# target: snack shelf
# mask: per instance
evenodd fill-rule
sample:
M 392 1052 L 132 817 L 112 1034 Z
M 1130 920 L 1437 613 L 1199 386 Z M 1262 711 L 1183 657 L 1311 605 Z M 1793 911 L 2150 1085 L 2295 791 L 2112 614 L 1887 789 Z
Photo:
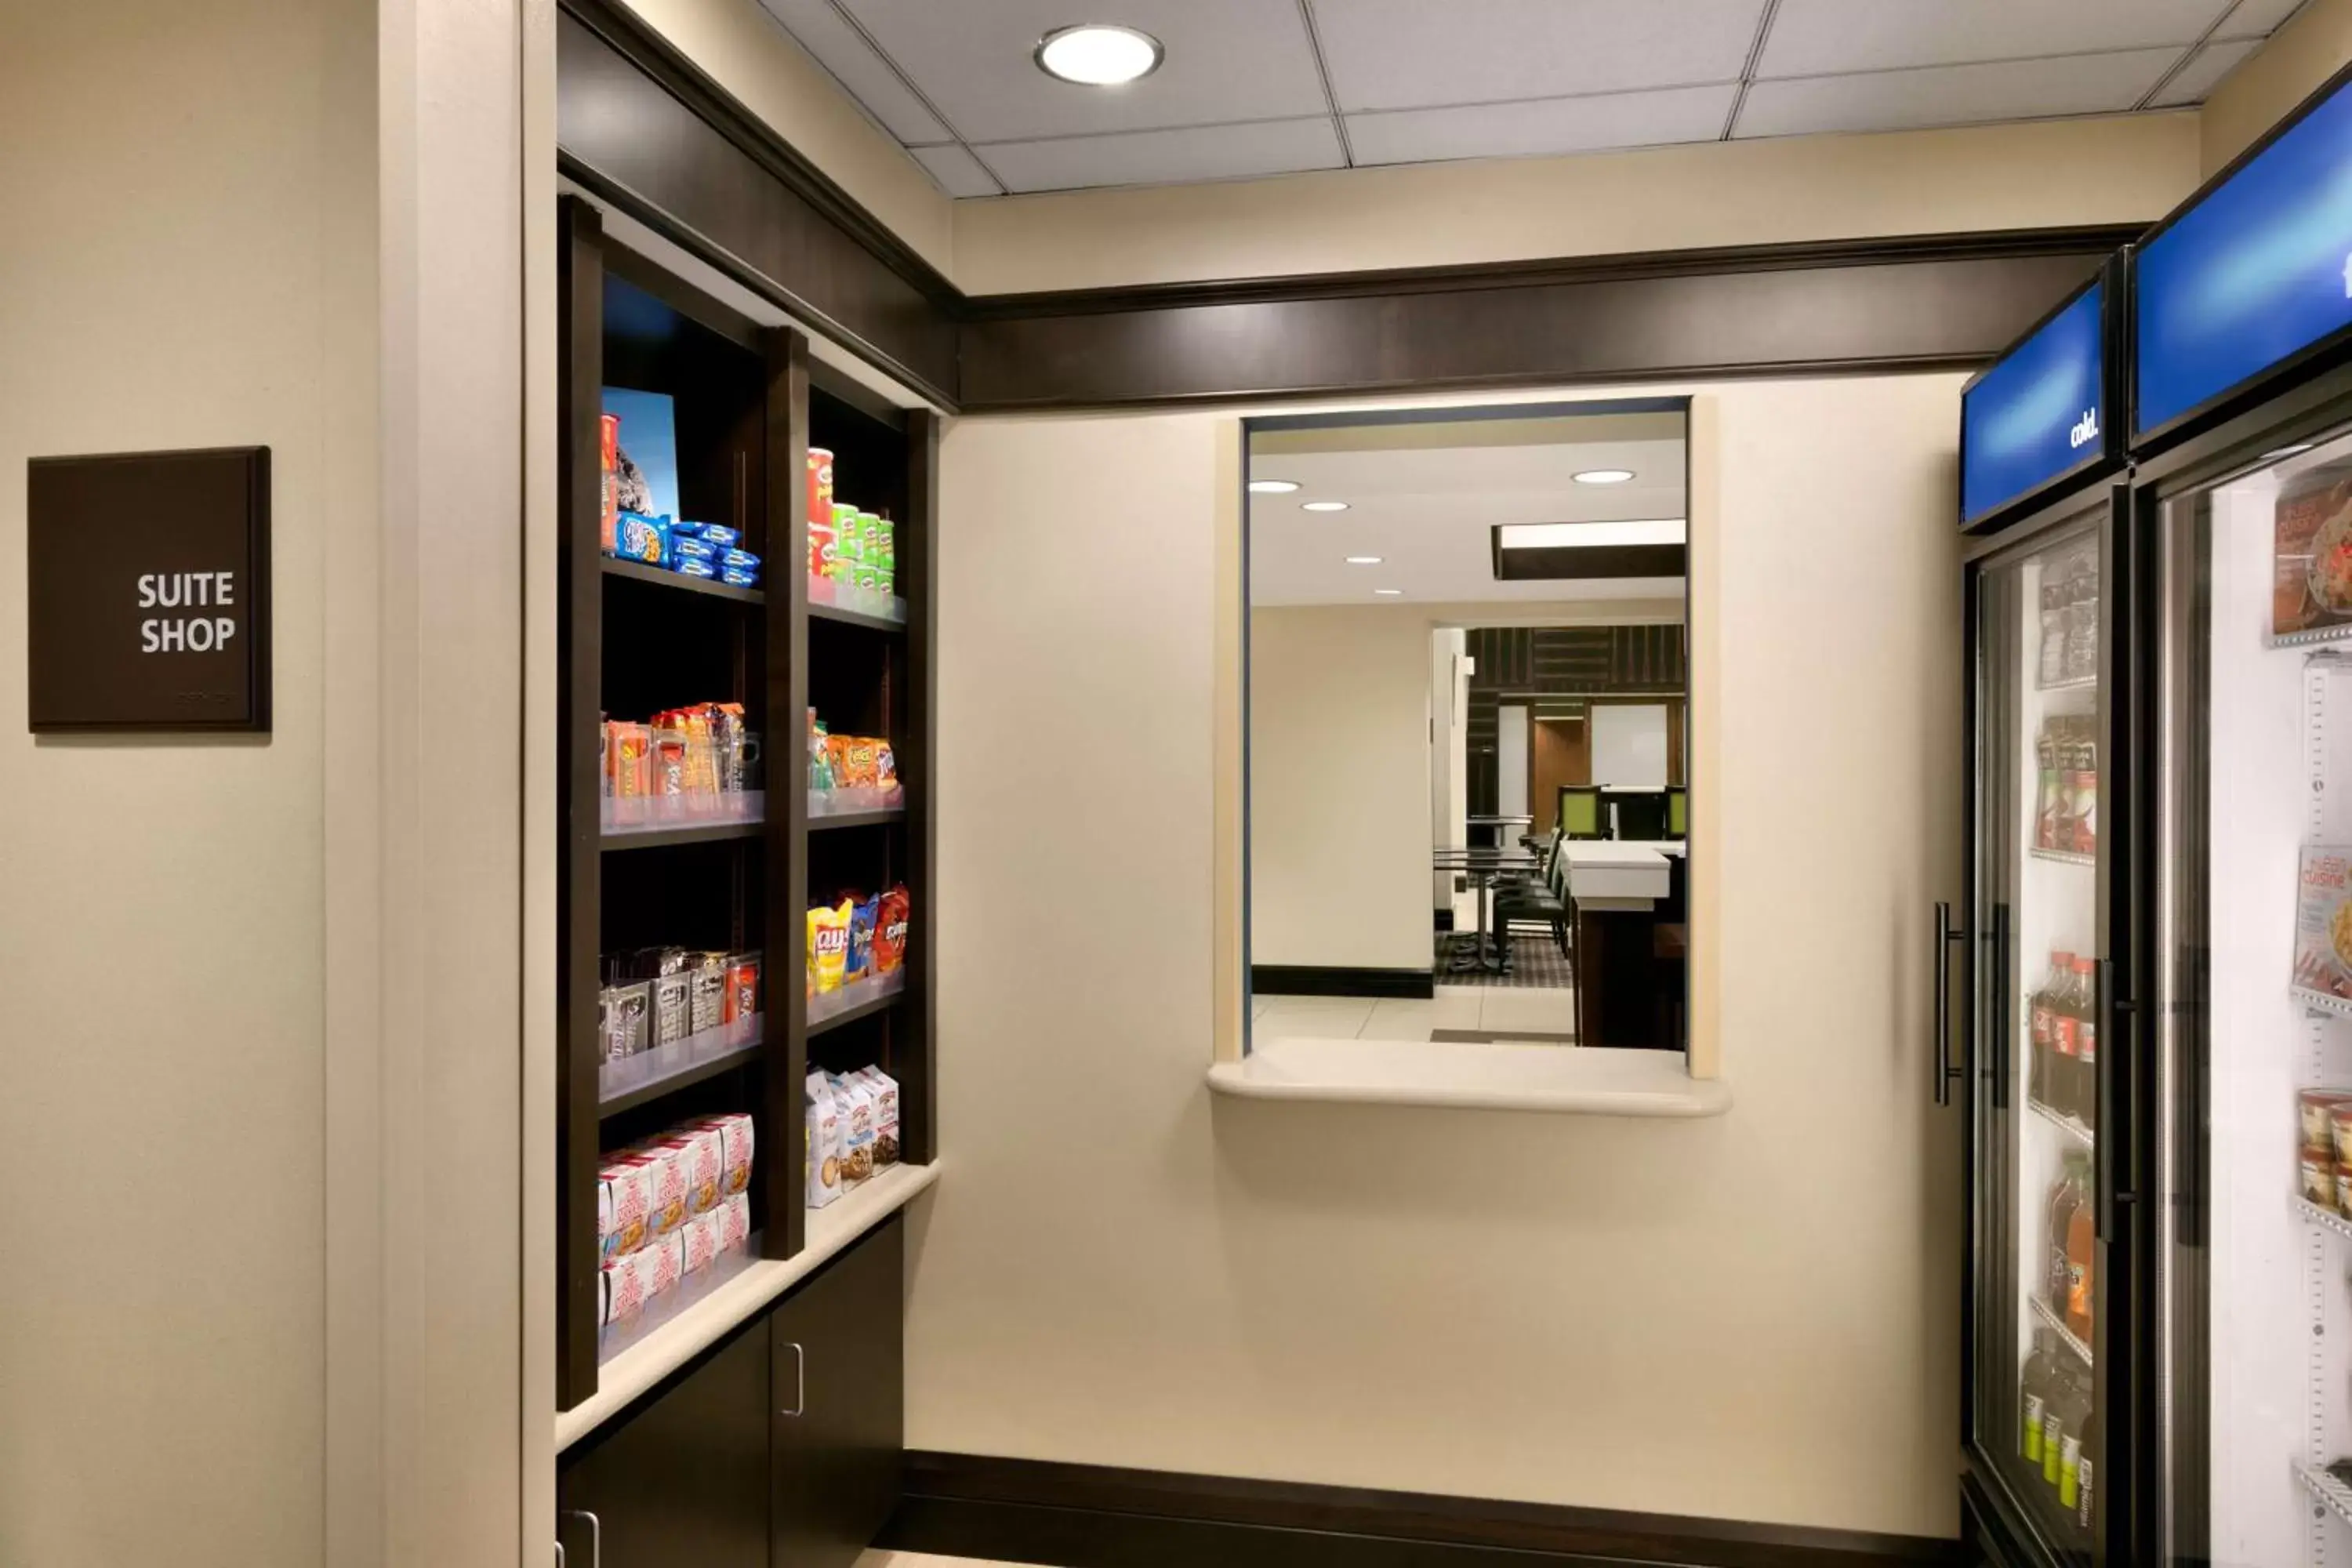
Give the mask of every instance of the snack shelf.
M 744 1245 L 721 1253 L 706 1267 L 681 1279 L 677 1286 L 652 1298 L 635 1316 L 601 1330 L 597 1358 L 601 1364 L 652 1339 L 680 1316 L 760 1263 L 764 1233 L 753 1230 Z
M 2095 1135 L 2092 1130 L 2078 1121 L 2029 1097 L 2027 1105 L 2038 1118 L 2053 1126 L 2087 1149 L 2095 1147 Z
M 608 852 L 759 837 L 763 833 L 763 823 L 757 821 L 709 823 L 616 829 L 602 835 L 602 848 Z
M 2292 1468 L 2298 1481 L 2317 1500 L 2335 1513 L 2340 1521 L 2352 1524 L 2352 1489 L 2323 1469 L 2300 1460 L 2292 1460 Z
M 885 633 L 902 634 L 908 628 L 903 616 L 895 618 L 835 605 L 816 603 L 813 600 L 806 608 L 810 617 Z
M 2352 1017 L 2352 1000 L 2298 985 L 2289 988 L 2294 1001 L 2310 1010 L 2342 1017 Z
M 901 969 L 886 979 L 870 982 L 854 982 L 835 992 L 818 994 L 808 997 L 806 1035 L 812 1037 L 880 1012 L 897 1005 L 905 992 L 905 972 Z
M 2331 1210 L 2323 1208 L 2305 1198 L 2299 1196 L 2294 1200 L 2298 1214 L 2306 1222 L 2347 1238 L 2352 1238 L 2352 1220 Z
M 903 785 L 894 784 L 888 786 L 848 786 L 820 790 L 811 789 L 807 794 L 807 814 L 814 826 L 819 818 L 869 816 L 885 812 L 903 812 L 905 796 Z
M 664 1046 L 604 1062 L 599 1068 L 599 1117 L 609 1118 L 762 1057 L 764 1049 L 764 1015 L 757 1014 Z
M 2046 1326 L 2052 1329 L 2056 1338 L 2087 1366 L 2093 1364 L 2092 1349 L 2068 1328 L 2063 1317 L 2055 1311 L 2037 1294 L 2028 1296 L 2029 1304 L 2036 1317 Z
M 2095 853 L 2033 847 L 2026 851 L 2029 857 L 2039 859 L 2088 867 L 2096 865 Z
M 723 599 L 751 605 L 764 605 L 766 595 L 762 589 L 736 587 L 713 580 L 688 576 L 677 572 L 607 555 L 601 560 L 601 571 L 607 576 Z
M 812 816 L 807 823 L 811 832 L 838 828 L 866 826 L 903 821 L 907 814 L 903 806 L 840 814 Z

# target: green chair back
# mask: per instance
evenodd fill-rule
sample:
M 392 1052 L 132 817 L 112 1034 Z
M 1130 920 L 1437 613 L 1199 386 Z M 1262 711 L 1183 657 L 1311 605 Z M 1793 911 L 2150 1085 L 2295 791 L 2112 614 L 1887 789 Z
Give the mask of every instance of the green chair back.
M 1603 836 L 1601 795 L 1596 786 L 1561 785 L 1559 790 L 1557 821 L 1559 831 L 1569 839 L 1597 839 Z
M 1686 838 L 1688 834 L 1688 807 L 1686 788 L 1677 787 L 1667 791 L 1667 833 L 1669 837 L 1676 839 Z

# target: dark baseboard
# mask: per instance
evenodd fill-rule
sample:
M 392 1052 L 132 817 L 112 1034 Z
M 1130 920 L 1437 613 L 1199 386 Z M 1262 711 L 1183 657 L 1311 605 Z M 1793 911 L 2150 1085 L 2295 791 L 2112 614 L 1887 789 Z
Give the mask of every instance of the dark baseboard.
M 1433 973 L 1429 969 L 1362 968 L 1332 966 L 1252 965 L 1250 979 L 1252 993 L 1261 995 L 1297 995 L 1411 999 L 1427 999 L 1433 995 Z
M 1538 1568 L 1635 1563 L 1698 1568 L 1955 1568 L 1966 1561 L 1956 1541 L 1306 1484 L 918 1451 L 907 1454 L 902 1500 L 878 1543 L 896 1550 L 1068 1568 Z

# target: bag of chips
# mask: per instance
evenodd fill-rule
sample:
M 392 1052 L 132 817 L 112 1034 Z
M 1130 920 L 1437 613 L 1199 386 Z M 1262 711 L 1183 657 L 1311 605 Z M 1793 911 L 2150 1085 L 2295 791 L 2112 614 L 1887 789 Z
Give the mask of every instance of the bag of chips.
M 853 898 L 845 900 L 851 912 L 849 941 L 845 965 L 844 984 L 872 978 L 874 973 L 875 945 L 878 900 L 871 897 L 858 901 Z
M 885 891 L 877 899 L 873 943 L 873 970 L 877 974 L 888 974 L 900 970 L 904 961 L 910 908 L 909 895 L 905 886 L 900 883 Z
M 808 912 L 808 963 L 812 991 L 816 994 L 837 993 L 845 979 L 853 906 L 845 900 L 837 906 L 812 908 Z

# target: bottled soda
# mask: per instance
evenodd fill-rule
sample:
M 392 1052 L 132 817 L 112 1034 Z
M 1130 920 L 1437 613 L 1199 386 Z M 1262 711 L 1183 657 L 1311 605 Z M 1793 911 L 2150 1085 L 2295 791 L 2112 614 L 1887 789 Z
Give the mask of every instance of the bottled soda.
M 2029 1098 L 2045 1107 L 2055 1108 L 2053 1055 L 2056 1005 L 2062 988 L 2071 974 L 2071 955 L 2053 951 L 2043 984 L 2032 997 L 2030 1018 Z
M 2093 961 L 2084 955 L 2073 958 L 2071 994 L 2074 1010 L 2074 1114 L 2087 1127 L 2096 1127 L 2098 1010 Z
M 2061 1115 L 2075 1115 L 2079 1015 L 2075 997 L 2074 958 L 2071 953 L 2053 953 L 2053 965 L 2058 971 L 2051 998 L 2051 1042 L 2045 1074 L 2046 1107 Z
M 2037 1469 L 2042 1463 L 2044 1414 L 2056 1375 L 2057 1349 L 2051 1330 L 2041 1326 L 2034 1330 L 2033 1350 L 2023 1368 L 2021 1380 L 2021 1456 Z

